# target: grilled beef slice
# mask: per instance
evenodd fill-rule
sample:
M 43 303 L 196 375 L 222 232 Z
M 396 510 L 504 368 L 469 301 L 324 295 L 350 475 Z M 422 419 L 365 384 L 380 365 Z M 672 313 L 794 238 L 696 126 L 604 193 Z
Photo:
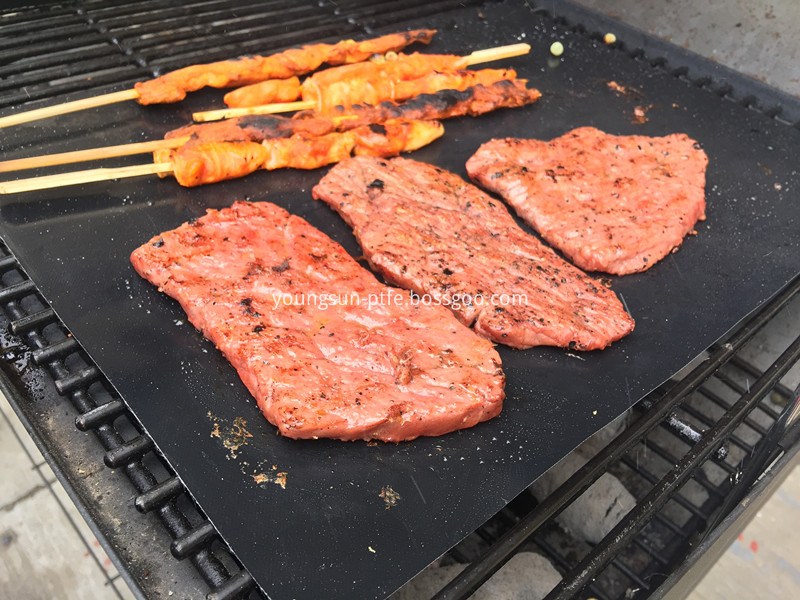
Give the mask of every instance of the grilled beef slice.
M 159 235 L 133 252 L 131 262 L 142 276 L 180 302 L 191 322 L 224 353 L 256 400 L 263 414 L 288 438 L 379 439 L 389 441 L 409 440 L 421 435 L 439 435 L 492 418 L 500 412 L 504 395 L 504 380 L 499 357 L 492 344 L 465 327 L 445 308 L 414 305 L 407 292 L 384 286 L 333 241 L 301 219 L 272 204 L 236 202 L 230 209 L 210 210 L 203 218 Z
M 495 341 L 517 348 L 548 345 L 586 350 L 599 349 L 631 332 L 635 323 L 612 292 L 565 261 L 518 226 L 502 204 L 454 174 L 433 166 L 408 159 L 382 159 L 359 157 L 346 160 L 332 169 L 311 192 L 335 209 L 353 229 L 370 265 L 390 282 L 415 291 L 422 299 L 449 306 L 463 323 Z
M 561 251 L 576 265 L 588 271 L 600 271 L 620 275 L 644 271 L 680 246 L 685 235 L 691 231 L 698 220 L 705 218 L 705 170 L 709 160 L 697 143 L 683 133 L 659 137 L 610 135 L 591 127 L 583 127 L 549 142 L 523 139 L 498 139 L 484 143 L 466 164 L 471 178 L 486 188 L 499 194 L 548 242 Z

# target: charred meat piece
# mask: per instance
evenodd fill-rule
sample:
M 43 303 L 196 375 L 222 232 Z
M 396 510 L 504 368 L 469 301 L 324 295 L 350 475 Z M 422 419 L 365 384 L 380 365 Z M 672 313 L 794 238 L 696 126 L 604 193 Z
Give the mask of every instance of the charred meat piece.
M 498 355 L 490 343 L 462 325 L 447 309 L 413 304 L 408 293 L 381 284 L 333 241 L 301 219 L 272 204 L 236 202 L 230 209 L 210 210 L 203 218 L 159 235 L 133 252 L 131 262 L 143 277 L 180 302 L 191 322 L 226 355 L 255 399 L 264 415 L 287 437 L 403 441 L 423 435 L 434 436 L 474 425 L 499 414 L 504 396 L 504 379 Z
M 500 195 L 546 240 L 582 269 L 621 275 L 644 271 L 680 246 L 683 239 L 705 215 L 705 171 L 709 159 L 696 142 L 684 134 L 674 134 L 663 137 L 631 136 L 614 136 L 586 126 L 548 142 L 524 139 L 493 140 L 483 144 L 467 163 L 467 171 L 472 179 Z
M 329 116 L 320 116 L 314 111 L 300 111 L 292 118 L 275 115 L 250 115 L 223 120 L 189 125 L 167 132 L 165 139 L 189 136 L 186 147 L 214 142 L 240 142 L 245 141 L 262 142 L 269 139 L 287 137 L 297 134 L 305 136 L 319 136 L 336 131 L 342 131 L 385 122 L 392 119 L 428 121 L 467 115 L 476 116 L 501 108 L 519 107 L 536 102 L 542 95 L 537 89 L 526 89 L 524 80 L 507 80 L 503 79 L 487 86 L 477 85 L 462 91 L 446 90 L 431 94 L 422 94 L 403 103 L 383 102 L 377 106 L 359 105 L 348 107 L 336 107 Z
M 632 331 L 634 323 L 613 292 L 557 256 L 553 251 L 519 228 L 502 203 L 455 175 L 431 165 L 405 159 L 387 160 L 355 156 L 334 167 L 313 190 L 313 195 L 331 206 L 350 224 L 371 266 L 389 281 L 412 290 L 433 303 L 449 306 L 461 321 L 492 340 L 517 348 L 548 345 L 586 350 L 600 349 Z

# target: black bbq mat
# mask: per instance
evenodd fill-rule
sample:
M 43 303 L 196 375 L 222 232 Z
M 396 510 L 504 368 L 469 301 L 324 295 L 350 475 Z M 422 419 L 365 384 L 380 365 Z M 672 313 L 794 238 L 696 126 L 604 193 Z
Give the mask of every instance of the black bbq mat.
M 256 173 L 244 179 L 184 190 L 171 179 L 139 178 L 0 197 L 0 234 L 68 327 L 108 377 L 243 564 L 271 598 L 380 598 L 390 593 L 483 522 L 583 440 L 615 418 L 727 332 L 800 272 L 800 211 L 796 157 L 800 146 L 800 131 L 562 23 L 522 2 L 506 2 L 456 12 L 407 24 L 440 29 L 429 51 L 463 53 L 479 48 L 522 41 L 532 44 L 531 55 L 505 61 L 544 93 L 538 104 L 479 117 L 447 120 L 445 137 L 411 156 L 466 176 L 464 162 L 479 145 L 492 137 L 519 136 L 551 138 L 579 126 L 592 125 L 612 133 L 659 135 L 683 131 L 700 142 L 710 158 L 707 179 L 707 218 L 678 250 L 644 274 L 609 279 L 636 321 L 636 331 L 604 351 L 579 354 L 551 348 L 516 351 L 500 348 L 507 379 L 507 401 L 500 417 L 467 431 L 397 445 L 293 440 L 278 437 L 224 357 L 189 324 L 178 305 L 137 276 L 127 260 L 132 250 L 155 234 L 237 200 L 274 201 L 324 231 L 355 256 L 361 254 L 348 228 L 332 210 L 311 198 L 310 189 L 326 171 Z M 7 158 L 152 139 L 189 120 L 191 111 L 221 104 L 219 93 L 209 91 L 176 106 L 141 107 L 132 102 L 3 130 L 2 149 Z M 547 50 L 555 39 L 564 43 L 564 56 L 555 60 Z M 608 87 L 611 80 L 631 90 L 622 96 Z M 646 123 L 636 123 L 634 108 L 645 109 Z M 141 157 L 111 161 L 121 165 L 144 161 Z

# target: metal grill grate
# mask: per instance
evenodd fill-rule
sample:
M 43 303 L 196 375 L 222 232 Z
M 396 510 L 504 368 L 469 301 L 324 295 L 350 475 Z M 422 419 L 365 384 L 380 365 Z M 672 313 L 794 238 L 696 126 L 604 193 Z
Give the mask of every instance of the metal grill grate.
M 71 4 L 52 4 L 20 10 L 8 9 L 0 11 L 0 108 L 12 107 L 33 101 L 51 99 L 78 92 L 97 92 L 111 88 L 129 87 L 134 83 L 187 65 L 222 60 L 245 54 L 265 54 L 310 42 L 365 36 L 377 28 L 395 26 L 409 19 L 432 15 L 480 2 L 448 0 L 428 2 L 421 0 L 390 0 L 366 4 L 356 1 L 315 0 L 311 1 L 273 0 L 265 2 L 238 2 L 234 0 L 182 1 L 169 3 L 104 0 L 85 0 Z
M 445 561 L 468 562 L 472 565 L 435 596 L 436 600 L 467 598 L 476 587 L 516 553 L 527 549 L 546 556 L 563 574 L 563 581 L 545 600 L 593 597 L 602 600 L 648 598 L 747 493 L 760 475 L 786 450 L 782 444 L 791 423 L 789 417 L 798 404 L 798 394 L 781 383 L 781 379 L 800 358 L 800 336 L 762 372 L 739 355 L 755 333 L 800 294 L 800 279 L 790 287 L 726 342 L 711 349 L 695 368 L 679 380 L 668 382 L 634 407 L 635 421 L 540 505 L 527 490 L 449 554 Z M 599 544 L 593 545 L 570 537 L 552 519 L 605 472 L 615 475 L 635 497 L 637 504 Z

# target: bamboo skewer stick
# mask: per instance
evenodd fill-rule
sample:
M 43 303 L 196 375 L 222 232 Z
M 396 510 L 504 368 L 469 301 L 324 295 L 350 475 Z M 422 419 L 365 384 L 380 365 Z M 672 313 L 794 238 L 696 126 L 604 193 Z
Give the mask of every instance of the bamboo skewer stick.
M 33 110 L 0 118 L 0 128 L 26 123 L 32 121 L 97 107 L 129 100 L 138 99 L 139 93 L 134 89 L 110 93 Z
M 314 109 L 318 103 L 312 101 L 297 101 L 299 102 L 277 103 L 251 107 L 231 108 L 197 112 L 193 113 L 193 120 L 197 122 L 204 122 L 220 120 L 242 116 L 272 114 L 301 110 Z M 467 66 L 524 55 L 530 52 L 530 45 L 525 43 L 509 45 L 475 51 L 466 57 Z
M 77 151 L 33 157 L 4 161 L 0 162 L 0 172 L 6 172 L 95 160 L 144 153 L 154 152 L 158 150 L 177 148 L 185 144 L 190 139 L 189 135 L 184 137 L 96 148 Z
M 170 173 L 174 170 L 170 163 L 154 163 L 111 168 L 100 168 L 46 176 L 22 179 L 8 182 L 0 182 L 0 194 L 8 194 L 47 189 L 130 177 L 163 173 Z
M 530 45 L 526 43 L 519 43 L 510 45 L 502 46 L 474 51 L 466 57 L 468 66 L 510 58 L 527 54 L 530 52 Z
M 280 103 L 252 107 L 230 108 L 199 112 L 193 113 L 193 120 L 197 122 L 205 122 L 214 121 L 249 115 L 263 115 L 280 113 L 310 109 L 314 109 L 318 104 L 314 101 L 296 101 L 298 102 Z

